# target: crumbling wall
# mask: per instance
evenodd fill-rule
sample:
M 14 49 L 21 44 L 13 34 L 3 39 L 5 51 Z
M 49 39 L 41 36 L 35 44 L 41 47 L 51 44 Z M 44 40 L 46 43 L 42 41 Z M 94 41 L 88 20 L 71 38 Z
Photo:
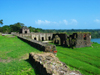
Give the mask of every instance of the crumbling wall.
M 58 32 L 57 34 L 53 34 L 53 37 L 52 38 L 53 42 L 56 44 L 58 43 L 59 45 L 65 46 L 66 45 L 66 40 L 68 36 L 67 34 L 62 34 L 62 33 L 59 34 Z M 57 41 L 59 41 L 59 43 Z M 57 43 L 56 42 L 57 42 Z
M 27 38 L 19 36 L 17 37 L 19 38 L 25 42 L 26 42 L 32 46 L 38 49 L 39 50 L 47 52 L 50 52 L 56 54 L 57 52 L 56 47 L 57 46 L 46 43 L 42 43 L 44 42 L 34 40 Z
M 68 36 L 67 34 L 53 34 L 53 43 L 58 44 L 64 46 L 73 48 L 76 47 L 76 48 L 85 47 L 91 46 L 91 34 L 89 33 L 73 33 L 73 34 Z M 59 44 L 58 42 L 59 40 Z
M 82 74 L 78 71 L 72 71 L 65 65 L 67 64 L 62 63 L 64 62 L 58 61 L 60 60 L 51 53 L 40 53 L 42 54 L 29 53 L 29 57 L 30 63 L 31 61 L 34 66 L 35 64 L 36 69 L 40 74 L 41 75 L 80 75 Z
M 91 34 L 89 33 L 77 33 L 76 45 L 75 46 L 76 48 L 85 47 L 91 46 Z

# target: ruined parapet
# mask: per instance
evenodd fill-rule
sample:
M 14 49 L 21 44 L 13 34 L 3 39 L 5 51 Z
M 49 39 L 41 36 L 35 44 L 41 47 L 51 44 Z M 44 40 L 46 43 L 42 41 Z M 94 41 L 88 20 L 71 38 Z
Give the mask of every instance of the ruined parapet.
M 32 52 L 33 53 L 29 53 L 29 59 L 32 64 L 33 65 L 37 68 L 35 68 L 40 74 L 41 75 L 80 75 L 82 74 L 78 71 L 72 71 L 65 65 L 67 64 L 62 63 L 64 62 L 58 61 L 60 60 L 51 53 L 44 53 L 36 54 Z
M 27 42 L 27 43 L 41 51 L 48 52 L 52 52 L 50 53 L 56 54 L 57 52 L 56 47 L 57 46 L 53 45 L 39 41 L 34 40 L 27 38 L 21 36 L 23 35 L 18 36 L 18 38 L 19 38 L 25 42 Z
M 31 33 L 25 34 L 26 33 L 22 34 L 22 37 L 31 38 Z

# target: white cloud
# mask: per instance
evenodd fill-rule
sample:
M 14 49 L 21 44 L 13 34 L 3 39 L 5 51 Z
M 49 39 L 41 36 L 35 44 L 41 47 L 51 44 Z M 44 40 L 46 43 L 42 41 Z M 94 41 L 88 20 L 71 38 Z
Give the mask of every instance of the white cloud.
M 71 24 L 75 24 L 76 25 L 78 23 L 76 19 L 71 19 Z
M 35 21 L 35 23 L 40 25 L 41 24 L 50 24 L 50 21 L 44 20 L 46 21 L 39 20 L 37 21 Z
M 63 20 L 63 22 L 67 25 L 68 25 L 68 21 L 67 20 Z
M 93 22 L 100 23 L 100 20 L 99 19 L 95 19 L 97 20 L 93 20 L 95 21 Z
M 38 20 L 34 22 L 39 25 L 43 24 L 47 25 L 45 24 L 52 24 L 50 25 L 54 24 L 59 25 L 63 24 L 68 25 L 76 25 L 78 23 L 76 19 L 71 19 L 70 21 L 66 20 L 64 20 L 57 22 L 54 21 L 54 22 L 46 20 L 42 21 L 44 20 Z

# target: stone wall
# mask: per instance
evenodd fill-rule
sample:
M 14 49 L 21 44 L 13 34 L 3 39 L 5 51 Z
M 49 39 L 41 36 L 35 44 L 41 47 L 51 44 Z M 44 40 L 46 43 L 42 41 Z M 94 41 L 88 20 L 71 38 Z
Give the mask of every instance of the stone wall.
M 20 33 L 12 32 L 13 35 L 15 35 L 23 37 L 30 38 L 34 40 L 41 41 L 47 41 L 52 40 L 53 33 L 30 33 L 26 34 L 24 33 Z
M 89 33 L 73 33 L 73 34 L 68 36 L 67 34 L 53 34 L 53 43 L 57 44 L 68 47 L 73 47 L 71 48 L 75 47 L 78 48 L 82 47 L 86 47 L 91 46 L 91 34 Z
M 19 38 L 25 42 L 27 42 L 27 43 L 41 51 L 54 53 L 55 55 L 57 52 L 56 47 L 57 46 L 46 43 L 42 43 L 44 42 L 34 40 L 20 36 L 17 37 Z
M 52 40 L 52 37 L 53 33 L 32 33 L 31 38 L 38 41 L 45 41 Z
M 62 63 L 64 62 L 58 61 L 60 60 L 51 53 L 44 53 L 38 54 L 34 53 L 30 53 L 29 55 L 29 59 L 33 66 L 34 64 L 36 68 L 35 68 L 39 73 L 39 75 L 80 75 L 82 74 L 78 71 L 72 71 L 65 65 L 67 64 Z
M 77 37 L 75 45 L 76 48 L 82 47 L 86 47 L 91 46 L 91 34 L 89 33 L 77 33 L 76 35 Z
M 53 37 L 52 38 L 54 43 L 58 44 L 59 42 L 59 45 L 65 45 L 66 44 L 66 40 L 68 36 L 67 34 L 60 34 L 56 33 L 58 34 L 53 34 Z

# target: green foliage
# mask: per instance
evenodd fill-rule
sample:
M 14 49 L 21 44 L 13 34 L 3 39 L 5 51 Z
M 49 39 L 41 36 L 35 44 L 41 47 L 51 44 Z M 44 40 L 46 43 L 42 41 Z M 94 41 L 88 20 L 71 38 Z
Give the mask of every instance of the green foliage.
M 37 28 L 36 27 L 35 32 L 40 32 L 39 28 Z
M 0 32 L 7 33 L 16 32 L 20 32 L 20 29 L 25 25 L 22 23 L 18 23 L 20 22 L 10 25 L 5 25 L 2 27 L 0 27 Z
M 11 31 L 10 27 L 6 25 L 2 27 L 1 31 L 4 33 L 10 33 Z
M 20 22 L 16 23 L 12 25 L 10 25 L 11 32 L 20 32 L 20 29 L 25 25 L 22 23 L 18 23 Z

